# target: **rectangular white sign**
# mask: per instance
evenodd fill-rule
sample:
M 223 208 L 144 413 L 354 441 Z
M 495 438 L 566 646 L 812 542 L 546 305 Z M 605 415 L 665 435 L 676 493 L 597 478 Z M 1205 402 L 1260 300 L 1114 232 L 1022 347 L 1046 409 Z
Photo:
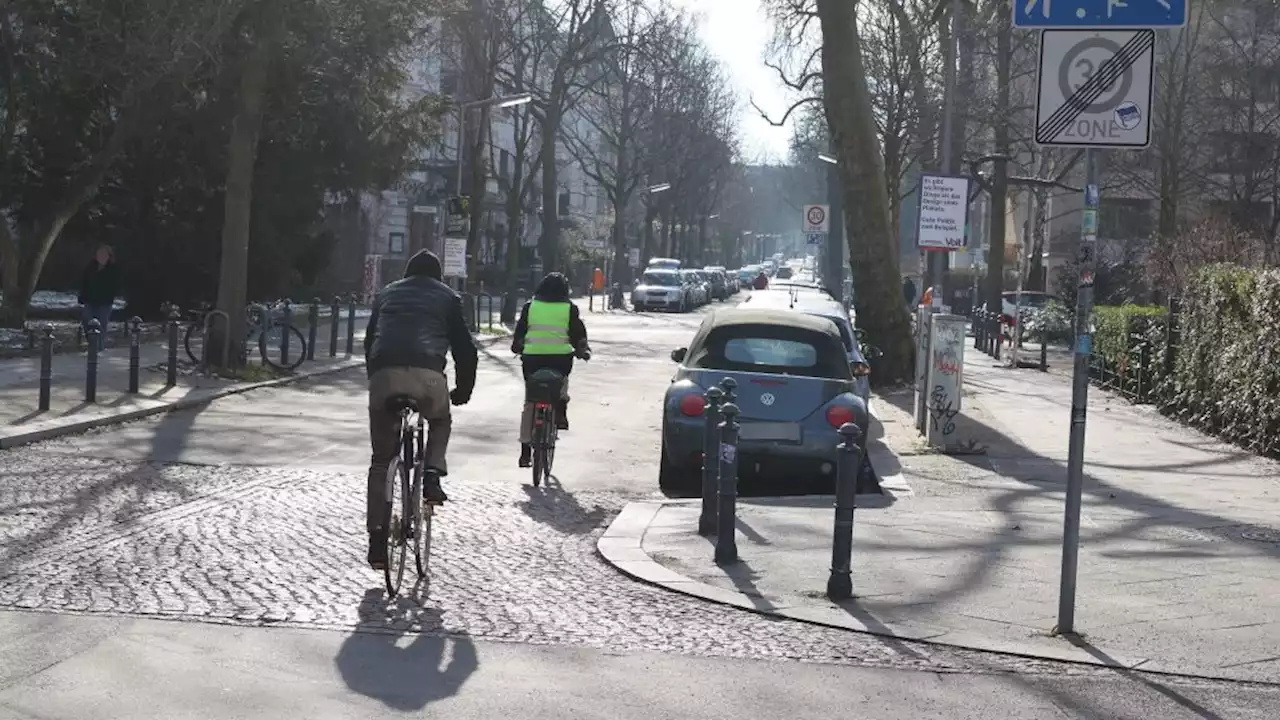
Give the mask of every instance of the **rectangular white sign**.
M 1149 145 L 1153 92 L 1155 31 L 1146 28 L 1126 30 L 1044 30 L 1041 35 L 1035 134 L 1036 144 L 1051 146 L 1116 148 L 1141 148 Z
M 824 234 L 829 232 L 830 222 L 829 211 L 830 209 L 828 205 L 807 205 L 803 207 L 802 230 L 804 234 L 822 233 Z
M 629 249 L 629 264 L 631 268 L 640 268 L 640 249 L 636 248 Z
M 442 267 L 444 278 L 463 278 L 467 277 L 466 258 L 467 237 L 446 237 L 444 241 L 444 252 L 442 260 Z
M 919 208 L 917 222 L 917 245 L 922 250 L 942 250 L 951 251 L 963 249 L 966 244 L 966 230 L 968 210 L 969 178 L 923 174 L 920 181 Z

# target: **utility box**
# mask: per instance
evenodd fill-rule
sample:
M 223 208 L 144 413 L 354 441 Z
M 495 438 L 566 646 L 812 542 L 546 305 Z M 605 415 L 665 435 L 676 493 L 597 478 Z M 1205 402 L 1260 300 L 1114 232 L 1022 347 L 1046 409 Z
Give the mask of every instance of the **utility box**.
M 961 408 L 963 363 L 967 324 L 967 317 L 948 314 L 934 314 L 929 323 L 929 343 L 926 391 L 927 436 L 930 447 L 942 449 L 954 444 L 956 427 L 954 421 Z

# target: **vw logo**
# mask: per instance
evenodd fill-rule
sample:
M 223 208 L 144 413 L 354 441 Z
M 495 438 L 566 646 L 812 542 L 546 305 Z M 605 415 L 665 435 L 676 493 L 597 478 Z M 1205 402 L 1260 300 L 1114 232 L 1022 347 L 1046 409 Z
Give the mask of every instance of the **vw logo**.
M 774 395 L 770 393 L 765 393 L 760 396 L 760 401 L 763 405 L 768 406 L 772 406 L 776 399 Z

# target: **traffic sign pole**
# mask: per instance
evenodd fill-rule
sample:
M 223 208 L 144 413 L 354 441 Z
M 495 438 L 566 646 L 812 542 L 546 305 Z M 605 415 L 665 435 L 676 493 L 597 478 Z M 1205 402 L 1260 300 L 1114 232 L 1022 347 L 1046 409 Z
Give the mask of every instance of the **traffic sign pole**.
M 1082 500 L 1083 470 L 1088 392 L 1088 367 L 1092 344 L 1092 319 L 1094 292 L 1094 271 L 1096 264 L 1097 215 L 1099 206 L 1099 150 L 1090 148 L 1086 152 L 1086 179 L 1081 242 L 1077 255 L 1079 269 L 1075 329 L 1073 389 L 1070 423 L 1066 494 L 1058 617 L 1056 634 L 1074 633 L 1074 621 Z

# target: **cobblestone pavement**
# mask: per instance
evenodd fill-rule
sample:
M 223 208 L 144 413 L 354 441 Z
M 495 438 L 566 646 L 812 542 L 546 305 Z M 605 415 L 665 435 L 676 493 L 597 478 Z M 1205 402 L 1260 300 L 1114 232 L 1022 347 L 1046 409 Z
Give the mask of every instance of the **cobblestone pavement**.
M 540 644 L 564 643 L 626 651 L 644 650 L 733 657 L 778 658 L 937 670 L 1088 674 L 1093 669 L 896 642 L 735 611 L 635 583 L 616 573 L 595 556 L 594 541 L 626 499 L 615 494 L 545 490 L 483 482 L 451 485 L 456 500 L 439 514 L 434 536 L 433 579 L 428 589 L 389 605 L 368 590 L 380 587 L 380 577 L 362 567 L 362 476 L 307 468 L 160 466 L 59 459 L 59 472 L 51 473 L 40 451 L 9 451 L 0 490 L 0 607 L 62 612 L 126 614 L 223 623 L 468 634 L 478 638 Z

